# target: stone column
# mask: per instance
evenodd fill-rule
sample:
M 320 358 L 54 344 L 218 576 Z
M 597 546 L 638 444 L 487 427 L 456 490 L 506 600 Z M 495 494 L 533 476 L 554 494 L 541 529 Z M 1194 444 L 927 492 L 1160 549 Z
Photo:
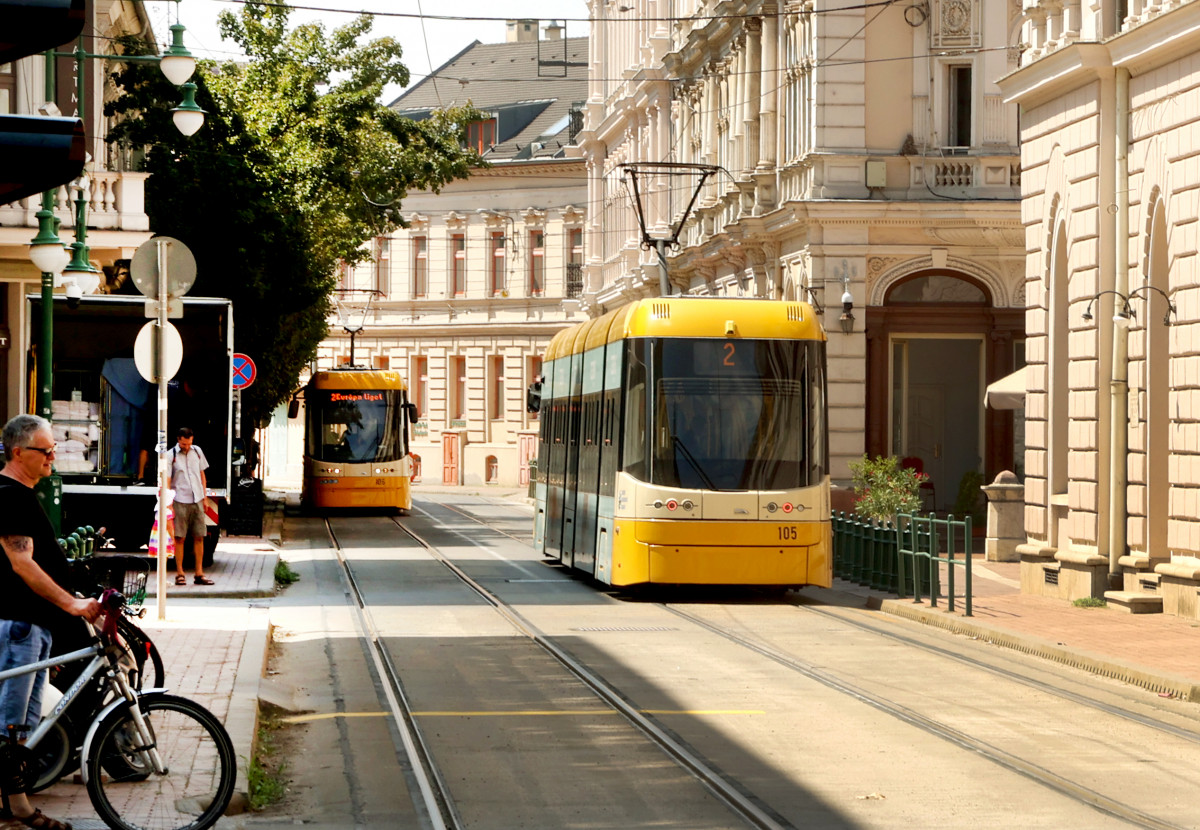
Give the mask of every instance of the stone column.
M 985 561 L 1008 562 L 1021 561 L 1016 547 L 1026 542 L 1024 527 L 1024 486 L 1011 471 L 1002 471 L 992 483 L 981 488 L 988 500 L 985 546 Z

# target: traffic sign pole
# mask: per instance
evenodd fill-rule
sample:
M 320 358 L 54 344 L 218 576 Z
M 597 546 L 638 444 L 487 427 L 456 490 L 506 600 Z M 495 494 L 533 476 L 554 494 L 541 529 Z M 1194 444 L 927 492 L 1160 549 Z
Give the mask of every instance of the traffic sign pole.
M 164 335 L 167 324 L 168 301 L 168 265 L 171 240 L 157 239 L 158 282 L 157 287 L 157 322 L 155 331 L 158 417 L 156 450 L 158 454 L 158 509 L 157 592 L 157 619 L 166 620 L 167 555 L 168 551 L 167 508 L 168 471 L 167 462 L 168 398 L 167 360 Z M 182 555 L 182 551 L 176 551 L 176 556 Z

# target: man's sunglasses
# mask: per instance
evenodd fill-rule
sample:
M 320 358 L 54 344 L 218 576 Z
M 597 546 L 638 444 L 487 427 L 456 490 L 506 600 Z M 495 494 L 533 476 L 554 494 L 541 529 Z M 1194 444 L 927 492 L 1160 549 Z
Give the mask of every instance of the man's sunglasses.
M 47 448 L 31 446 L 23 447 L 22 449 L 37 451 L 47 457 L 52 454 L 56 453 L 57 445 Z

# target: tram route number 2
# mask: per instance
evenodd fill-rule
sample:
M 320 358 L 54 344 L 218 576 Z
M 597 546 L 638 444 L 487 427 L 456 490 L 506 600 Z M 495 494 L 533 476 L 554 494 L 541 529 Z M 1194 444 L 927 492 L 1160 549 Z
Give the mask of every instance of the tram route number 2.
M 798 539 L 798 530 L 796 526 L 792 525 L 782 525 L 778 527 L 779 539 L 782 540 L 794 540 Z

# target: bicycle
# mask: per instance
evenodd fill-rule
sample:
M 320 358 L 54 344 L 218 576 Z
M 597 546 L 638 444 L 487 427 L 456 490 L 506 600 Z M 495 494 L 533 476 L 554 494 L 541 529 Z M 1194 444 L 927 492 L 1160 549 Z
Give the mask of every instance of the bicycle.
M 100 598 L 106 616 L 92 646 L 0 673 L 1 681 L 66 663 L 91 660 L 52 711 L 33 730 L 24 746 L 12 739 L 0 743 L 0 771 L 7 791 L 28 790 L 37 771 L 34 753 L 41 742 L 97 676 L 102 675 L 116 698 L 93 716 L 81 751 L 83 780 L 91 803 L 100 817 L 112 830 L 208 830 L 222 817 L 232 798 L 236 780 L 236 762 L 232 743 L 223 725 L 205 708 L 194 701 L 155 690 L 139 693 L 132 687 L 122 662 L 126 651 L 117 638 L 117 623 L 125 600 L 119 592 L 107 588 Z
M 165 685 L 165 673 L 161 656 L 149 636 L 129 618 L 142 616 L 150 563 L 141 557 L 118 555 L 93 558 L 89 552 L 71 560 L 73 590 L 93 597 L 106 588 L 118 589 L 127 599 L 117 620 L 118 639 L 125 645 L 128 657 L 124 664 L 131 687 L 137 692 L 147 689 L 162 689 Z M 80 751 L 92 719 L 111 699 L 110 688 L 104 678 L 98 677 L 83 690 L 76 706 L 62 716 L 39 745 L 36 754 L 36 778 L 29 792 L 40 792 L 80 767 Z M 49 714 L 61 699 L 61 690 L 48 683 L 43 698 L 43 715 Z

